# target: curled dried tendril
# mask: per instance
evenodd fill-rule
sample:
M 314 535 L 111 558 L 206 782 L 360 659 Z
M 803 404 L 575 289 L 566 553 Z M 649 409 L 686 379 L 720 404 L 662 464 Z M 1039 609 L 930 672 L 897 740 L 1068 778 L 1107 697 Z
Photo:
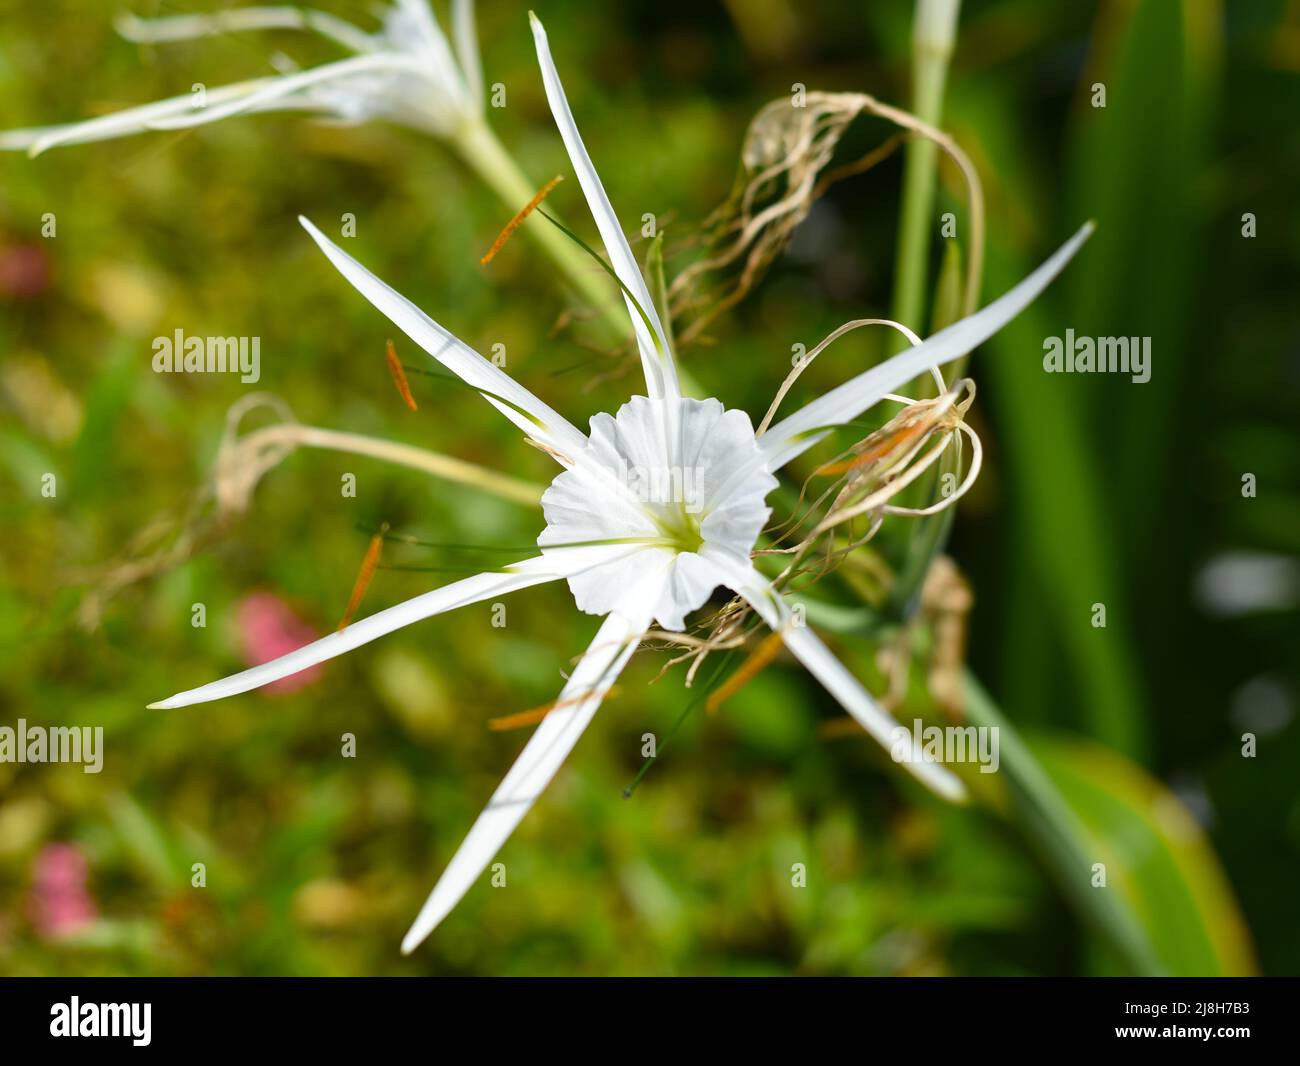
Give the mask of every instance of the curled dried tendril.
M 251 495 L 261 477 L 281 462 L 295 448 L 289 439 L 259 440 L 255 433 L 240 439 L 238 429 L 246 414 L 260 407 L 271 407 L 285 424 L 297 425 L 285 402 L 267 393 L 254 393 L 242 398 L 229 409 L 211 478 L 196 490 L 182 517 L 159 515 L 139 531 L 120 558 L 91 574 L 80 575 L 92 583 L 78 606 L 78 622 L 86 631 L 99 626 L 106 604 L 123 589 L 162 574 L 184 563 L 215 540 L 230 521 L 246 511 Z
M 79 621 L 87 630 L 98 626 L 106 603 L 122 589 L 170 570 L 218 540 L 226 529 L 247 511 L 259 482 L 298 448 L 312 448 L 364 456 L 411 468 L 446 480 L 471 485 L 517 503 L 537 506 L 543 487 L 448 456 L 393 441 L 302 424 L 284 401 L 267 392 L 245 395 L 229 408 L 210 478 L 197 489 L 182 518 L 160 516 L 144 528 L 129 545 L 123 557 L 97 572 L 77 576 L 92 584 L 79 606 Z M 274 421 L 242 434 L 244 419 L 258 410 L 271 411 Z
M 901 109 L 884 104 L 867 94 L 808 92 L 800 105 L 785 97 L 763 107 L 750 124 L 742 151 L 740 176 L 733 194 L 708 217 L 703 228 L 707 254 L 677 275 L 668 290 L 668 304 L 682 348 L 699 339 L 712 322 L 744 298 L 787 244 L 814 204 L 832 184 L 872 168 L 909 140 L 920 136 L 933 142 L 958 166 L 966 187 L 969 210 L 969 250 L 962 302 L 963 315 L 976 310 L 984 247 L 984 214 L 982 186 L 971 160 L 949 135 Z M 898 126 L 901 131 L 856 161 L 830 169 L 831 159 L 850 124 L 862 114 L 877 116 Z M 704 291 L 706 276 L 740 264 L 740 273 L 711 293 Z
M 808 589 L 848 560 L 875 536 L 886 516 L 931 516 L 955 504 L 974 484 L 982 466 L 982 442 L 964 418 L 975 398 L 974 382 L 965 377 L 950 388 L 937 368 L 931 368 L 938 395 L 924 400 L 889 393 L 884 399 L 901 404 L 903 409 L 881 427 L 817 468 L 803 484 L 792 516 L 768 529 L 764 544 L 754 550 L 754 557 L 782 557 L 787 562 L 772 584 L 781 589 Z M 747 642 L 751 609 L 736 597 L 692 634 L 653 633 L 652 638 L 687 649 L 664 665 L 664 669 L 689 660 L 686 682 L 689 687 L 704 660 L 713 652 L 738 648 Z M 963 439 L 970 442 L 970 456 L 964 478 L 950 491 L 923 508 L 903 506 L 890 502 L 943 459 L 951 447 L 960 467 Z M 759 437 L 766 432 L 787 392 L 807 366 L 838 339 L 859 328 L 878 324 L 903 333 L 914 346 L 921 339 L 900 323 L 885 319 L 862 319 L 844 323 L 808 352 L 785 378 L 756 432 Z M 945 706 L 959 705 L 947 673 L 938 678 Z M 835 479 L 809 500 L 811 485 L 826 476 Z M 888 570 L 874 575 L 882 585 L 889 580 Z
M 787 97 L 771 102 L 758 112 L 747 131 L 736 188 L 704 223 L 702 241 L 708 252 L 673 278 L 665 299 L 680 348 L 701 340 L 709 325 L 751 292 L 821 196 L 836 182 L 871 169 L 909 140 L 920 136 L 933 142 L 955 163 L 965 184 L 969 215 L 969 244 L 961 303 L 962 315 L 977 309 L 984 250 L 984 210 L 982 184 L 970 158 L 947 134 L 903 110 L 858 93 L 809 92 L 799 105 Z M 982 464 L 982 443 L 964 417 L 974 399 L 974 382 L 962 378 L 950 389 L 937 369 L 932 370 L 938 395 L 921 401 L 893 394 L 884 397 L 905 406 L 890 422 L 817 470 L 802 486 L 793 516 L 769 532 L 769 541 L 753 554 L 786 557 L 786 566 L 774 582 L 778 588 L 808 587 L 852 559 L 881 586 L 890 580 L 888 569 L 857 550 L 872 540 L 886 516 L 932 516 L 953 505 L 973 485 Z M 656 632 L 647 638 L 685 649 L 663 668 L 689 660 L 688 687 L 711 652 L 735 649 L 747 643 L 751 610 L 737 597 L 690 634 Z M 972 450 L 965 477 L 953 490 L 926 507 L 905 507 L 890 501 L 953 451 L 959 466 L 965 440 Z M 756 432 L 762 436 L 794 382 L 819 354 L 844 335 L 864 326 L 879 325 L 899 331 L 915 346 L 921 339 L 906 325 L 886 319 L 859 319 L 841 325 L 800 360 L 783 382 Z M 900 131 L 855 161 L 832 168 L 832 159 L 850 124 L 865 113 L 898 125 Z M 706 292 L 707 279 L 739 264 L 739 272 Z M 830 475 L 837 479 L 807 503 L 813 480 Z

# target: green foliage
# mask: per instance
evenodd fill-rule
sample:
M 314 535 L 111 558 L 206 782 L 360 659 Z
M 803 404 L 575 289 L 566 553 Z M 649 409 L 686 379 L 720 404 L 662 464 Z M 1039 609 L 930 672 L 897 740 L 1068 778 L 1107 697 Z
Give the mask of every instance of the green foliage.
M 574 301 L 533 244 L 513 240 L 485 272 L 477 260 L 509 218 L 497 195 L 436 142 L 379 125 L 340 128 L 273 114 L 0 162 L 0 722 L 103 726 L 105 770 L 0 764 L 0 973 L 683 973 L 1297 972 L 1300 937 L 1280 891 L 1297 866 L 1293 721 L 1261 740 L 1260 760 L 1241 760 L 1231 696 L 1247 678 L 1270 675 L 1295 692 L 1296 612 L 1212 623 L 1189 598 L 1199 562 L 1226 547 L 1300 551 L 1300 470 L 1289 340 L 1299 238 L 1290 201 L 1300 160 L 1282 135 L 1300 102 L 1278 8 L 1248 15 L 1187 4 L 1046 5 L 1003 0 L 964 3 L 943 121 L 977 162 L 989 193 L 987 298 L 1008 288 L 1055 238 L 1095 216 L 1099 235 L 1059 284 L 969 363 L 980 390 L 972 416 L 989 446 L 985 475 L 954 517 L 949 548 L 973 584 L 969 662 L 993 695 L 967 710 L 1007 726 L 1011 755 L 981 804 L 952 810 L 920 792 L 867 740 L 825 734 L 839 710 L 804 672 L 780 659 L 712 715 L 693 710 L 633 794 L 645 733 L 665 739 L 693 695 L 663 651 L 641 652 L 562 773 L 501 854 L 508 887 L 479 884 L 418 954 L 397 954 L 406 925 L 524 740 L 486 720 L 549 702 L 594 629 L 562 585 L 513 596 L 500 629 L 488 603 L 424 623 L 329 664 L 314 684 L 176 712 L 145 711 L 145 703 L 243 667 L 238 606 L 251 592 L 272 591 L 318 634 L 338 624 L 373 527 L 440 544 L 526 545 L 541 527 L 534 512 L 374 460 L 305 449 L 286 459 L 193 557 L 116 593 L 87 627 L 82 599 L 122 562 L 170 541 L 210 471 L 228 408 L 251 390 L 236 380 L 152 374 L 150 338 L 172 332 L 261 337 L 262 382 L 305 423 L 408 442 L 544 483 L 554 465 L 468 392 L 413 374 L 418 414 L 401 404 L 383 362 L 391 327 L 324 264 L 294 220 L 302 212 L 334 237 L 345 211 L 358 219 L 347 249 L 481 352 L 502 344 L 508 370 L 579 425 L 637 389 L 638 361 L 589 318 L 551 328 Z M 591 151 L 630 235 L 643 211 L 661 219 L 660 237 L 637 243 L 656 300 L 693 253 L 686 243 L 731 187 L 746 122 L 794 82 L 907 100 L 909 5 L 778 4 L 785 35 L 731 3 L 709 17 L 648 4 L 541 9 Z M 903 165 L 896 159 L 834 187 L 760 287 L 681 360 L 702 391 L 760 417 L 790 366 L 791 347 L 889 307 Z M 277 49 L 306 65 L 336 57 L 324 42 L 273 32 L 138 49 L 112 35 L 116 2 L 99 11 L 30 4 L 8 19 L 0 53 L 0 126 L 58 122 L 264 72 Z M 479 26 L 487 81 L 509 89 L 493 127 L 535 186 L 568 166 L 547 112 L 523 12 L 483 3 Z M 1067 327 L 1156 337 L 1153 385 L 1064 382 L 1041 373 L 1041 339 Z M 875 692 L 885 691 L 877 653 L 917 601 L 889 604 L 887 625 L 840 574 L 818 585 L 809 614 Z M 34 869 L 45 848 L 62 841 L 81 849 L 99 919 L 67 941 L 45 937 L 31 916 Z M 393 543 L 360 608 L 365 614 L 422 592 L 442 576 L 399 568 L 467 564 L 438 550 Z M 890 338 L 863 330 L 808 368 L 789 408 L 883 356 Z M 896 559 L 924 559 L 949 536 L 947 518 L 886 530 Z M 961 254 L 949 243 L 926 282 L 936 324 L 950 318 Z M 584 241 L 596 241 L 575 183 L 564 181 L 545 203 Z M 1209 828 L 1197 829 L 1160 778 L 1205 787 Z M 1067 880 L 1091 847 L 1108 862 L 1110 896 Z M 862 119 L 840 151 L 847 162 L 888 135 Z M 941 167 L 934 210 L 962 210 L 961 186 Z M 1085 111 L 1087 84 L 1108 83 L 1107 111 Z M 1238 218 L 1258 213 L 1262 236 L 1244 251 Z M 910 691 L 900 717 L 935 714 L 923 692 Z M 1267 490 L 1244 504 L 1236 486 L 1249 469 Z M 1087 623 L 1094 601 L 1111 606 L 1105 631 Z M 343 474 L 357 475 L 357 498 L 340 496 Z M 40 237 L 44 214 L 58 217 L 58 237 Z

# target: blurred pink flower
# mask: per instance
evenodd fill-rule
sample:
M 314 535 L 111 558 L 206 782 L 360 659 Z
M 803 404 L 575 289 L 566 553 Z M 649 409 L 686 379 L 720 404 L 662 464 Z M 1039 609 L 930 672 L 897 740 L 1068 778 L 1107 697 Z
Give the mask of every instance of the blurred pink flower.
M 40 935 L 52 939 L 74 933 L 98 917 L 97 908 L 87 889 L 88 864 L 80 849 L 74 844 L 50 844 L 39 853 L 34 864 L 32 891 L 28 901 L 30 919 Z
M 272 593 L 259 592 L 250 594 L 239 601 L 236 610 L 243 658 L 251 667 L 269 662 L 316 640 L 319 635 L 291 609 L 285 601 Z M 315 681 L 321 674 L 321 666 L 312 666 L 267 685 L 268 691 L 286 693 L 295 691 Z
M 0 246 L 0 297 L 12 299 L 30 299 L 41 295 L 49 286 L 51 279 L 51 268 L 49 258 L 44 248 L 38 244 L 10 244 Z

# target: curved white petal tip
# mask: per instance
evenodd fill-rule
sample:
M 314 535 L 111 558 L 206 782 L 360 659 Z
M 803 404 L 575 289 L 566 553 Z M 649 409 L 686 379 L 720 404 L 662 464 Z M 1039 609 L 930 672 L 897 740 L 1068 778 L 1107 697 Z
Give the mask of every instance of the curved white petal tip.
M 940 766 L 927 764 L 930 773 L 921 774 L 927 784 L 937 795 L 955 804 L 966 804 L 969 800 L 969 794 L 963 782 L 952 772 Z

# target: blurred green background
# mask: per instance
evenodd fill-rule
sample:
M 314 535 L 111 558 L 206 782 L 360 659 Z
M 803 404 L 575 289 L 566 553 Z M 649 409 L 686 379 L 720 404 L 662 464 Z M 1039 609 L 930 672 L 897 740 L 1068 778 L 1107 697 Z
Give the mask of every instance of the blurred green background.
M 400 935 L 525 738 L 488 730 L 486 719 L 548 702 L 596 627 L 560 585 L 511 596 L 503 629 L 485 604 L 417 625 L 331 663 L 307 686 L 170 712 L 144 704 L 242 668 L 239 605 L 268 592 L 318 634 L 341 617 L 373 525 L 445 543 L 527 544 L 541 527 L 536 512 L 372 460 L 301 450 L 266 475 L 248 510 L 191 558 L 108 599 L 96 626 L 81 624 L 82 599 L 159 518 L 181 519 L 210 472 L 228 408 L 255 387 L 277 394 L 304 423 L 401 440 L 544 482 L 554 467 L 485 406 L 413 377 L 419 413 L 402 406 L 382 361 L 391 326 L 332 272 L 294 220 L 357 217 L 351 252 L 481 352 L 504 343 L 508 370 L 579 425 L 638 387 L 630 361 L 593 350 L 591 323 L 552 333 L 569 300 L 533 244 L 513 241 L 487 271 L 477 263 L 510 214 L 439 142 L 381 124 L 339 129 L 283 114 L 0 159 L 0 721 L 105 727 L 105 769 L 0 764 L 0 972 L 11 974 L 1058 974 L 1130 972 L 1138 968 L 1098 923 L 1090 894 L 1114 893 L 1163 972 L 1300 972 L 1297 672 L 1300 530 L 1300 324 L 1295 313 L 1300 239 L 1300 3 L 1197 0 L 1064 4 L 966 0 L 942 120 L 979 166 L 990 208 L 985 300 L 1009 287 L 1087 217 L 1100 229 L 1058 284 L 972 360 L 986 470 L 959 508 L 948 547 L 972 586 L 968 664 L 1081 825 L 1087 856 L 1109 866 L 1107 889 L 1044 845 L 1035 810 L 998 783 L 972 808 L 949 809 L 903 778 L 865 737 L 826 735 L 839 710 L 801 670 L 781 659 L 713 715 L 693 714 L 630 800 L 644 732 L 667 733 L 685 705 L 681 666 L 651 685 L 667 654 L 642 651 L 559 776 L 501 853 L 508 886 L 478 885 L 414 957 L 398 955 Z M 644 211 L 658 215 L 672 254 L 731 190 L 747 121 L 796 82 L 908 104 L 912 4 L 901 2 L 535 3 L 592 155 L 629 233 Z M 897 157 L 830 190 L 757 290 L 681 360 L 707 392 L 760 417 L 789 368 L 792 343 L 813 344 L 844 320 L 889 313 L 902 165 Z M 278 49 L 306 65 L 339 55 L 309 36 L 271 32 L 141 48 L 113 34 L 117 3 L 6 4 L 0 55 L 0 128 L 68 121 L 262 73 Z M 522 4 L 483 2 L 477 15 L 486 81 L 506 85 L 508 105 L 488 117 L 536 184 L 570 168 L 548 114 Z M 1042 338 L 1064 332 L 1153 337 L 1152 381 L 1043 374 Z M 261 337 L 262 381 L 151 373 L 152 339 L 174 331 Z M 813 396 L 883 354 L 886 337 L 855 334 L 811 367 L 789 402 Z M 447 575 L 381 570 L 365 598 L 365 614 L 423 591 Z M 873 641 L 847 632 L 828 639 L 877 691 Z M 855 159 L 891 132 L 882 122 L 860 118 L 836 158 Z M 551 200 L 587 237 L 595 232 L 571 180 Z M 960 187 L 942 171 L 936 211 L 961 208 Z M 389 562 L 433 566 L 448 560 L 399 545 Z M 74 898 L 62 927 L 49 911 L 54 882 Z M 136 15 L 213 10 L 141 0 Z M 366 5 L 321 4 L 368 26 Z M 1088 106 L 1093 83 L 1107 85 L 1107 108 Z M 357 474 L 357 498 L 340 496 L 342 473 Z M 356 735 L 357 758 L 340 757 L 341 734 Z M 1107 604 L 1107 628 L 1092 628 L 1093 603 Z M 44 473 L 57 474 L 57 498 L 41 497 Z M 1260 557 L 1272 576 L 1248 595 Z

